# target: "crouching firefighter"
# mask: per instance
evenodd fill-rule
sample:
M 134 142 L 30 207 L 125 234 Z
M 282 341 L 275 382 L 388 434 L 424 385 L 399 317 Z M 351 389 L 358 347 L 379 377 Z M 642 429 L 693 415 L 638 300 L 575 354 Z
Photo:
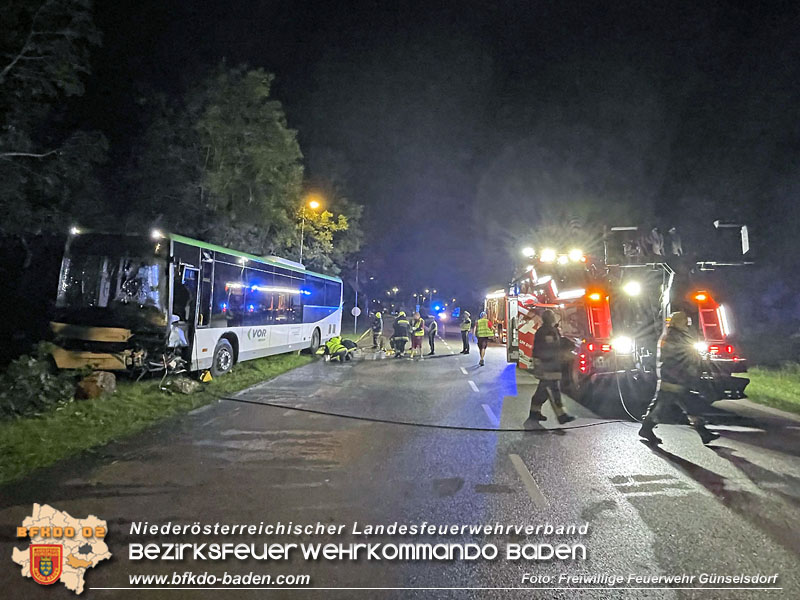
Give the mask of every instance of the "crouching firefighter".
M 334 336 L 323 345 L 317 352 L 317 354 L 328 356 L 330 361 L 334 361 L 344 362 L 352 359 L 352 355 L 358 346 L 350 340 L 344 340 L 339 336 Z
M 719 434 L 707 429 L 703 418 L 689 415 L 686 400 L 691 390 L 699 381 L 701 370 L 701 358 L 694 346 L 695 341 L 691 335 L 687 315 L 680 311 L 672 314 L 666 330 L 659 340 L 657 373 L 658 381 L 655 396 L 648 408 L 638 435 L 653 444 L 660 444 L 661 440 L 654 434 L 654 428 L 659 422 L 659 417 L 674 406 L 678 406 L 700 436 L 705 445 L 718 438 Z
M 400 311 L 395 320 L 393 327 L 393 334 L 390 341 L 392 349 L 394 350 L 395 358 L 402 358 L 404 355 L 406 345 L 409 341 L 411 326 L 409 321 L 406 316 L 404 311 Z
M 560 424 L 564 424 L 572 421 L 576 418 L 566 413 L 563 407 L 560 387 L 561 371 L 561 356 L 562 346 L 561 337 L 556 324 L 556 315 L 551 309 L 545 309 L 542 314 L 542 324 L 535 334 L 532 354 L 535 361 L 534 373 L 539 380 L 538 386 L 531 400 L 530 414 L 529 419 L 537 421 L 545 421 L 547 417 L 542 414 L 541 409 L 548 399 Z

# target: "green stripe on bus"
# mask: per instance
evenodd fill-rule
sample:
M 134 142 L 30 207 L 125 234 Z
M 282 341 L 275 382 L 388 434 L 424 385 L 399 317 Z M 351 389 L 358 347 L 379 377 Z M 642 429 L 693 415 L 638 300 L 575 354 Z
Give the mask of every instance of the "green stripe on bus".
M 337 277 L 291 266 L 280 262 L 270 260 L 266 258 L 235 250 L 172 233 L 165 233 L 165 236 L 172 240 L 205 249 L 221 252 L 261 263 L 279 267 L 291 269 L 298 272 L 303 272 L 333 281 L 341 283 L 341 279 Z

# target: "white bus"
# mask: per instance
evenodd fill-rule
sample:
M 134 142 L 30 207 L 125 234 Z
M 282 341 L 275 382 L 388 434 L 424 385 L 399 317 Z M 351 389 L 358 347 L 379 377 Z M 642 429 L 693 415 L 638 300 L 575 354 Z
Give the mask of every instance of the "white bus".
M 314 351 L 324 342 L 341 332 L 342 304 L 342 279 L 306 270 L 302 264 L 276 257 L 260 257 L 173 234 L 153 231 L 151 236 L 81 232 L 74 228 L 67 243 L 61 269 L 54 321 L 50 324 L 55 336 L 54 360 L 59 368 L 89 368 L 142 372 L 164 370 L 180 362 L 192 371 L 208 369 L 216 376 L 227 373 L 236 362 L 302 349 Z

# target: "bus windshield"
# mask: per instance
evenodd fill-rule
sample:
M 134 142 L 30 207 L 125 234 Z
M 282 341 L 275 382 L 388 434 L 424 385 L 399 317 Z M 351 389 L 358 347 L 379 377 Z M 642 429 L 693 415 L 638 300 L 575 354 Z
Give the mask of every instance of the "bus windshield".
M 167 314 L 167 243 L 160 240 L 151 240 L 143 236 L 85 234 L 71 238 L 62 262 L 56 306 L 58 319 L 82 325 L 123 327 L 134 329 L 151 329 L 165 326 Z

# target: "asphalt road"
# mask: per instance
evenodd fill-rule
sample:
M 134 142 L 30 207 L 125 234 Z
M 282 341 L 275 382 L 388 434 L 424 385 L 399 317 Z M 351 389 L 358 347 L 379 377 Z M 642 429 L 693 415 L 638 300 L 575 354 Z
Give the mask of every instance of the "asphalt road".
M 657 428 L 665 444 L 656 450 L 638 440 L 636 424 L 613 418 L 621 411 L 613 399 L 597 414 L 567 398 L 564 405 L 579 419 L 561 429 L 547 406 L 545 427 L 522 431 L 536 379 L 505 363 L 504 349 L 489 348 L 486 367 L 478 368 L 476 352 L 462 357 L 457 340 L 440 341 L 437 356 L 414 361 L 389 359 L 366 351 L 360 359 L 340 366 L 319 361 L 122 442 L 51 468 L 2 491 L 0 499 L 0 578 L 5 598 L 71 597 L 61 585 L 49 590 L 23 579 L 10 559 L 14 530 L 36 502 L 50 504 L 79 518 L 91 513 L 108 520 L 111 532 L 106 540 L 115 558 L 86 573 L 87 598 L 173 598 L 262 596 L 264 591 L 189 590 L 99 590 L 129 587 L 129 575 L 179 572 L 308 574 L 319 588 L 403 588 L 391 590 L 272 590 L 270 597 L 449 597 L 730 598 L 800 598 L 800 423 L 725 403 L 713 416 L 722 439 L 705 448 L 691 429 L 673 424 Z M 392 561 L 191 562 L 133 562 L 128 559 L 128 542 L 228 541 L 496 543 L 584 543 L 587 560 L 410 562 Z M 531 536 L 366 537 L 349 535 L 285 537 L 141 536 L 130 534 L 131 521 L 190 524 L 199 520 L 205 523 L 322 523 L 348 525 L 399 523 L 537 525 L 589 524 L 588 536 Z M 546 587 L 560 589 L 559 574 L 672 575 L 778 574 L 778 590 L 638 589 L 610 592 L 601 585 L 579 593 L 570 589 L 514 590 L 527 587 L 522 575 L 554 577 Z

